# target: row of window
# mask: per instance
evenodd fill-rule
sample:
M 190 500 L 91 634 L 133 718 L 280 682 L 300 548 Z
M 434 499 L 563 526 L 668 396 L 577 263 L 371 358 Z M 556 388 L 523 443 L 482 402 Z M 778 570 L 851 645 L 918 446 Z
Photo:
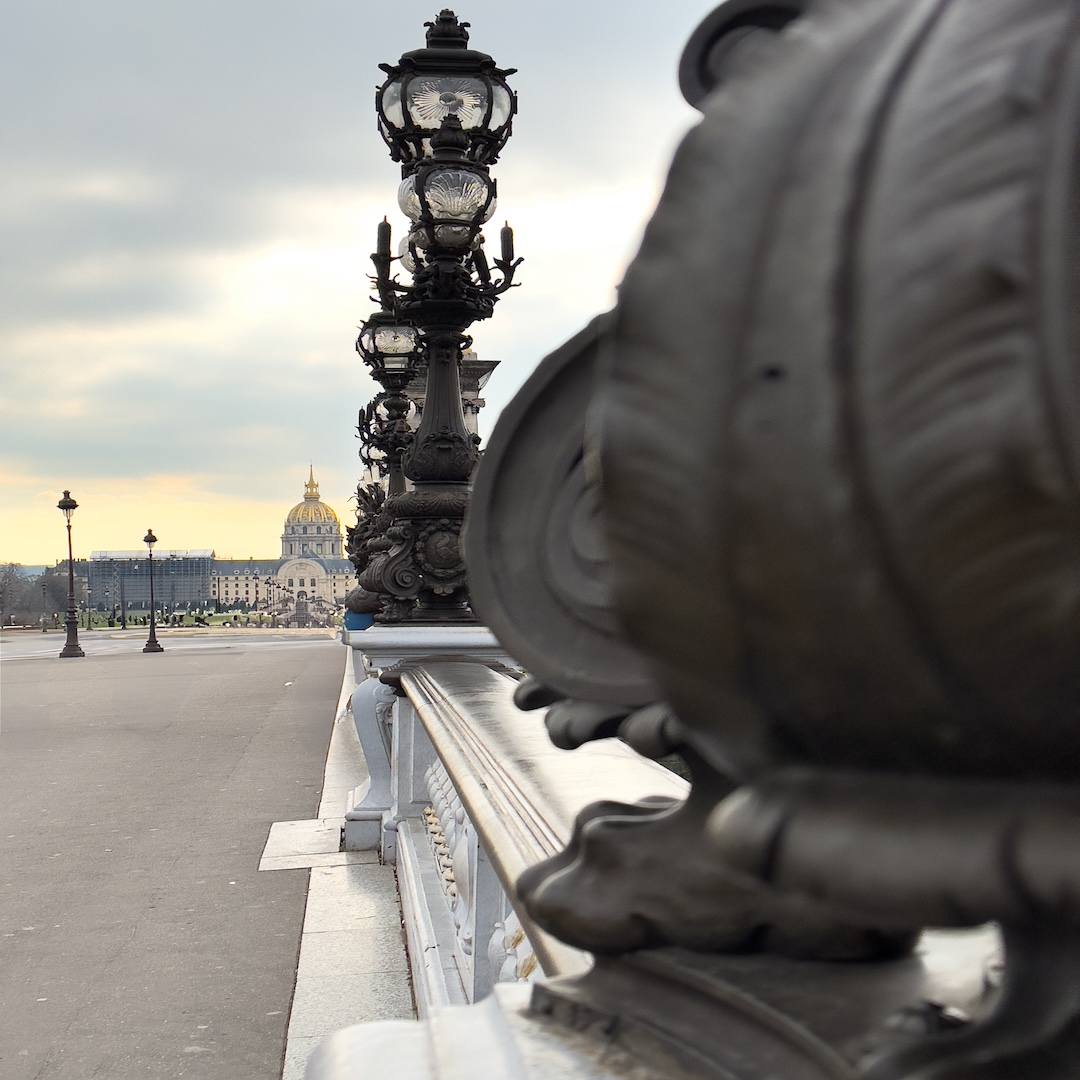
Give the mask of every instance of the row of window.
M 298 578 L 295 583 L 296 587 L 304 587 L 315 588 L 317 584 L 317 578 Z M 339 580 L 335 574 L 331 579 L 331 583 L 334 587 L 338 586 Z M 223 590 L 227 593 L 229 590 L 229 583 L 227 580 L 221 583 Z M 287 581 L 287 587 L 294 587 L 294 579 L 290 578 Z M 245 582 L 244 587 L 245 594 L 250 591 L 250 587 L 249 583 Z M 234 584 L 235 591 L 239 592 L 239 583 L 237 580 Z M 217 586 L 216 580 L 213 585 Z
M 237 587 L 242 579 L 246 586 L 252 579 L 238 575 L 234 575 L 232 579 L 234 585 Z M 263 577 L 256 574 L 254 580 L 266 582 L 271 582 L 275 579 L 270 575 Z M 230 580 L 223 575 L 213 575 L 212 579 L 216 582 L 221 579 L 226 585 Z M 331 578 L 337 581 L 337 575 L 332 573 Z M 316 579 L 312 578 L 311 581 L 313 585 Z M 290 579 L 288 584 L 292 585 L 292 579 Z M 303 579 L 299 582 L 303 585 Z
M 241 581 L 247 586 L 250 585 L 251 581 L 257 579 L 242 578 L 238 576 L 233 576 L 232 581 L 233 585 L 238 587 Z M 215 575 L 211 578 L 215 583 L 220 581 L 227 586 L 229 583 L 229 578 L 223 575 Z M 258 577 L 256 583 L 261 582 L 271 583 L 276 579 L 268 574 L 266 577 Z M 338 580 L 339 574 L 332 573 L 328 576 L 330 580 Z M 309 579 L 312 584 L 316 579 L 313 577 Z M 293 584 L 293 579 L 289 579 L 289 584 Z M 300 583 L 303 584 L 305 579 L 300 579 Z

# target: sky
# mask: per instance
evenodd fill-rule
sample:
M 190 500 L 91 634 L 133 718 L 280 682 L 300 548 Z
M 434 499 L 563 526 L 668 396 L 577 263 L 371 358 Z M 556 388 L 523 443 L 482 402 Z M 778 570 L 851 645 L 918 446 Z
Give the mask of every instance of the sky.
M 377 390 L 353 349 L 358 325 L 373 309 L 368 278 L 377 222 L 386 214 L 402 236 L 396 193 L 399 175 L 374 127 L 374 87 L 384 79 L 377 66 L 424 44 L 424 25 L 440 8 L 424 0 L 0 0 L 0 375 L 0 561 L 37 565 L 67 557 L 64 518 L 55 506 L 65 488 L 80 503 L 72 522 L 75 554 L 138 549 L 149 525 L 165 550 L 214 548 L 219 557 L 276 556 L 284 515 L 302 497 L 309 466 L 344 525 L 356 520 L 350 500 L 359 476 L 357 412 Z M 479 357 L 502 361 L 485 392 L 482 435 L 541 358 L 614 302 L 615 291 L 657 198 L 674 148 L 698 116 L 679 97 L 676 72 L 683 44 L 712 6 L 709 0 L 671 0 L 638 13 L 613 0 L 462 0 L 453 10 L 471 25 L 471 46 L 520 71 L 509 80 L 520 98 L 514 134 L 495 169 L 500 203 L 488 231 L 508 220 L 515 230 L 520 282 L 472 332 Z

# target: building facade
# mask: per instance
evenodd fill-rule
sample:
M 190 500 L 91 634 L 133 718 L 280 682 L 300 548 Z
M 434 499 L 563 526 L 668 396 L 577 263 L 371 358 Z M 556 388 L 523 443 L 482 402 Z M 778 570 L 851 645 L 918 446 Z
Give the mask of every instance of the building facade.
M 251 609 L 266 611 L 284 621 L 303 624 L 320 620 L 341 605 L 353 583 L 354 569 L 342 553 L 343 539 L 340 522 L 334 510 L 320 500 L 319 486 L 311 470 L 305 486 L 303 501 L 295 505 L 287 514 L 281 536 L 281 557 L 275 560 L 215 560 L 211 574 L 210 597 L 220 609 L 244 605 Z
M 89 599 L 92 606 L 100 610 L 148 610 L 150 599 L 149 559 L 147 551 L 93 551 L 87 564 Z M 211 550 L 160 550 L 154 553 L 154 596 L 157 607 L 164 612 L 205 607 L 211 594 L 211 580 L 215 553 Z
M 310 470 L 303 500 L 287 513 L 281 538 L 280 558 L 235 560 L 217 559 L 214 550 L 159 550 L 154 553 L 154 595 L 157 608 L 164 614 L 180 610 L 235 609 L 266 612 L 279 623 L 303 625 L 325 621 L 343 602 L 354 581 L 353 565 L 343 555 L 343 534 L 335 511 L 320 500 L 318 484 Z M 101 610 L 148 610 L 150 601 L 149 562 L 146 551 L 94 551 L 87 564 L 90 604 Z

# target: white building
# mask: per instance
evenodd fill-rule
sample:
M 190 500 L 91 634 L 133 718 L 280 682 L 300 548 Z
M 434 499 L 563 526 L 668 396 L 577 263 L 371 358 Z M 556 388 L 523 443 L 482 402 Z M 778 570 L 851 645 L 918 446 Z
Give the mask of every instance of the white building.
M 302 623 L 307 613 L 317 614 L 339 606 L 354 583 L 355 570 L 342 553 L 343 538 L 340 522 L 334 510 L 319 499 L 319 486 L 311 470 L 305 487 L 303 501 L 295 505 L 286 517 L 281 538 L 281 557 L 277 559 L 215 560 L 211 574 L 211 598 L 224 609 L 240 602 L 254 609 L 287 615 L 291 613 Z

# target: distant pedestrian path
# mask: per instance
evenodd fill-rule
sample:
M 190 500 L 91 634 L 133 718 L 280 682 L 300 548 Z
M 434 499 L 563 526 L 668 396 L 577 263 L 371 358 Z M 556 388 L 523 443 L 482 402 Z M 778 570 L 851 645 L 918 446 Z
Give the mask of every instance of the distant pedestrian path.
M 84 659 L 59 660 L 60 633 L 0 640 L 4 665 L 0 690 L 0 1076 L 7 1080 L 69 1080 L 183 1077 L 187 1080 L 270 1080 L 280 1075 L 308 882 L 306 871 L 257 872 L 271 822 L 315 817 L 345 652 L 331 637 L 235 633 L 207 638 L 161 635 L 166 652 L 147 656 L 130 630 L 126 635 L 90 634 Z

